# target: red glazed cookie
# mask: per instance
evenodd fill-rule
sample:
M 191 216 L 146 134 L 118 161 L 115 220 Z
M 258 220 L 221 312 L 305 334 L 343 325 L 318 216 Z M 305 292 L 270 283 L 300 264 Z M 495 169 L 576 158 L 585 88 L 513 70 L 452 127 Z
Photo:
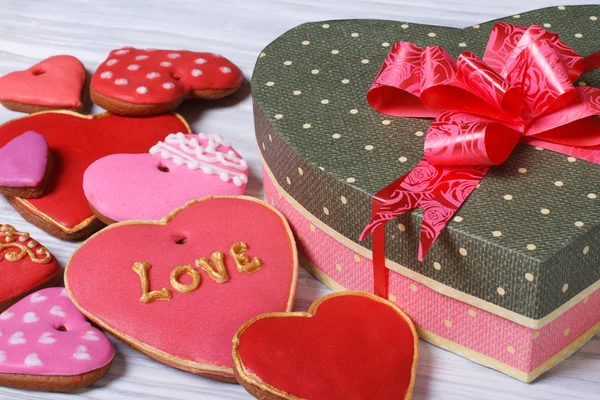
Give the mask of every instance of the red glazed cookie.
M 127 47 L 112 51 L 106 61 L 100 65 L 92 77 L 90 89 L 92 100 L 100 106 L 111 112 L 124 115 L 141 116 L 163 113 L 174 109 L 183 101 L 189 98 L 210 99 L 217 99 L 233 93 L 240 87 L 243 77 L 239 68 L 222 56 L 210 53 L 203 53 L 180 50 L 156 50 L 152 49 L 142 50 Z
M 166 134 L 176 132 L 190 133 L 190 128 L 178 114 L 167 114 L 145 118 L 130 118 L 106 113 L 88 116 L 65 111 L 39 113 L 9 121 L 0 127 L 0 147 L 4 145 L 24 132 L 32 130 L 43 134 L 54 155 L 53 171 L 47 192 L 41 197 L 28 200 L 16 197 L 9 197 L 8 201 L 24 218 L 52 235 L 64 239 L 74 240 L 84 238 L 102 227 L 102 223 L 95 218 L 84 194 L 82 185 L 84 173 L 88 166 L 98 159 L 114 153 L 136 153 L 143 152 L 164 138 Z
M 418 337 L 413 323 L 396 305 L 371 294 L 363 292 L 339 292 L 324 297 L 316 301 L 307 312 L 279 313 L 268 313 L 254 318 L 241 327 L 233 339 L 233 353 L 236 378 L 251 394 L 260 399 L 300 399 L 323 400 L 380 399 L 411 399 L 413 391 L 418 357 Z
M 234 382 L 231 340 L 238 328 L 248 319 L 265 312 L 290 311 L 293 307 L 297 282 L 297 253 L 292 232 L 283 216 L 272 207 L 254 198 L 233 196 L 229 197 L 210 197 L 188 203 L 159 222 L 130 221 L 113 224 L 88 239 L 72 256 L 65 273 L 66 286 L 74 303 L 93 321 L 127 344 L 157 360 L 178 368 L 215 379 Z
M 15 196 L 26 198 L 33 198 L 38 197 L 42 194 L 49 182 L 51 170 L 51 160 L 50 153 L 47 142 L 43 136 L 33 131 L 28 131 L 17 137 L 0 149 L 0 194 L 4 195 Z
M 78 111 L 82 108 L 82 93 L 86 78 L 86 71 L 84 66 L 77 58 L 66 55 L 59 55 L 46 59 L 24 71 L 18 71 L 10 73 L 0 78 L 0 102 L 7 108 L 12 110 L 30 113 L 58 109 L 66 109 Z
M 58 262 L 48 250 L 32 238 L 25 232 L 20 232 L 10 225 L 0 225 L 0 313 L 28 294 L 41 288 L 60 284 L 62 279 L 60 266 Z

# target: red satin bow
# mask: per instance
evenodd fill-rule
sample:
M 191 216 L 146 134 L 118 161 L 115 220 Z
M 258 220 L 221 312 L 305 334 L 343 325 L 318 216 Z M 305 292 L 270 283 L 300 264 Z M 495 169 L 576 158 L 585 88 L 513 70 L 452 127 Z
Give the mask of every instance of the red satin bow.
M 424 157 L 413 170 L 376 194 L 373 203 L 373 218 L 361 235 L 360 241 L 373 233 L 373 254 L 377 292 L 381 295 L 387 291 L 383 226 L 387 221 L 418 207 L 424 209 L 418 258 L 421 262 L 439 234 L 485 175 L 490 166 L 504 163 L 519 141 L 549 149 L 600 164 L 600 89 L 586 86 L 575 87 L 573 83 L 583 73 L 600 66 L 600 51 L 584 58 L 558 39 L 558 34 L 551 33 L 534 24 L 528 28 L 500 22 L 494 26 L 482 61 L 471 52 L 462 53 L 456 61 L 442 48 L 433 46 L 422 49 L 408 42 L 399 42 L 393 46 L 367 95 L 369 104 L 381 113 L 405 117 L 434 117 L 425 140 Z

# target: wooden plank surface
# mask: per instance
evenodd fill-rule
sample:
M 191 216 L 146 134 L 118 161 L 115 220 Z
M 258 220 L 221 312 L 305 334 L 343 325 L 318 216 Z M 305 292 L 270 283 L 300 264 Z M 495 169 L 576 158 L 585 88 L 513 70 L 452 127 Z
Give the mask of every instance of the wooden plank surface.
M 248 80 L 251 76 L 256 58 L 264 46 L 284 32 L 303 22 L 329 19 L 376 18 L 458 27 L 468 26 L 496 18 L 550 5 L 557 6 L 560 2 L 544 0 L 521 1 L 517 0 L 482 1 L 478 0 L 367 0 L 221 0 L 217 1 L 177 0 L 164 1 L 154 0 L 111 1 L 73 0 L 0 0 L 0 74 L 26 68 L 44 58 L 58 54 L 70 54 L 80 58 L 91 73 L 112 48 L 128 45 L 145 48 L 186 49 L 221 53 L 240 66 Z M 420 347 L 421 355 L 415 392 L 415 399 L 600 399 L 600 340 L 597 336 L 578 352 L 533 384 L 525 384 L 423 342 Z M 212 381 L 162 365 L 114 340 L 117 350 L 113 366 L 107 376 L 88 388 L 76 392 L 76 398 L 105 399 L 251 399 L 241 386 Z M 261 168 L 254 139 L 250 87 L 247 81 L 242 90 L 230 99 L 211 103 L 182 106 L 180 110 L 196 131 L 219 133 L 229 139 L 250 164 L 248 194 L 261 197 Z M 52 238 L 26 222 L 1 197 L 0 202 L 0 221 L 30 232 L 50 249 L 64 265 L 78 244 Z M 304 311 L 317 298 L 330 291 L 301 269 L 297 308 Z M 71 395 L 22 391 L 0 388 L 0 399 L 58 399 L 75 398 Z M 21 115 L 0 107 L 0 123 Z M 100 112 L 99 108 L 88 103 L 85 112 Z M 592 4 L 596 2 L 573 1 L 582 4 Z

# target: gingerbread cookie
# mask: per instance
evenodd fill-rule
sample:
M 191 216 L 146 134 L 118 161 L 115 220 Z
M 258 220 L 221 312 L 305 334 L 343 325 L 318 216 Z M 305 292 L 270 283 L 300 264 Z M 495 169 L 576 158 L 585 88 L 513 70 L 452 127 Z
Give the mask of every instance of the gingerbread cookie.
M 253 318 L 241 327 L 234 337 L 233 353 L 236 378 L 252 395 L 260 399 L 309 399 L 313 400 L 388 399 L 411 399 L 414 386 L 418 354 L 418 339 L 416 330 L 410 319 L 395 304 L 365 292 L 339 292 L 324 297 L 313 303 L 308 312 L 270 313 Z
M 129 221 L 113 224 L 91 237 L 74 254 L 66 267 L 65 282 L 72 300 L 91 320 L 127 344 L 157 360 L 178 368 L 215 379 L 235 382 L 232 365 L 231 339 L 241 324 L 256 315 L 267 312 L 290 311 L 293 307 L 297 281 L 297 254 L 293 235 L 284 217 L 272 207 L 254 198 L 234 197 L 210 197 L 189 203 L 158 222 Z
M 130 118 L 106 113 L 88 116 L 65 111 L 39 113 L 9 121 L 0 127 L 0 147 L 28 130 L 42 132 L 53 152 L 56 156 L 48 190 L 41 197 L 33 199 L 25 199 L 17 197 L 8 197 L 9 202 L 24 218 L 58 238 L 73 240 L 84 238 L 104 226 L 94 215 L 89 206 L 82 187 L 84 173 L 88 166 L 98 159 L 111 154 L 145 151 L 160 140 L 169 132 L 190 132 L 189 127 L 178 114 L 167 114 L 145 118 Z
M 12 225 L 0 225 L 0 313 L 28 294 L 45 287 L 57 285 L 62 283 L 61 266 L 49 251 L 27 233 L 18 231 Z
M 215 134 L 186 135 L 180 132 L 169 136 L 151 148 L 148 154 L 116 154 L 101 158 L 88 167 L 84 175 L 83 188 L 89 202 L 98 218 L 107 224 L 117 221 L 132 220 L 157 220 L 191 200 L 204 198 L 209 195 L 243 195 L 248 178 L 247 164 L 225 139 Z
M 23 389 L 54 391 L 72 391 L 89 385 L 104 376 L 109 369 L 115 353 L 112 344 L 102 332 L 92 326 L 70 300 L 64 288 L 53 287 L 41 290 L 23 299 L 0 315 L 0 386 L 5 386 Z
M 45 189 L 49 181 L 51 170 L 51 160 L 50 153 L 47 142 L 43 136 L 33 131 L 28 131 L 16 137 L 0 149 L 0 194 L 4 195 L 15 196 L 26 198 L 32 198 L 41 196 Z
M 82 93 L 86 78 L 86 71 L 84 66 L 77 58 L 66 55 L 58 55 L 44 60 L 26 70 L 13 72 L 0 78 L 0 101 L 2 105 L 11 110 L 29 113 L 58 109 L 64 109 L 79 111 L 82 107 Z
M 238 67 L 220 55 L 179 50 L 161 50 L 149 49 L 143 50 L 127 47 L 111 51 L 105 62 L 101 64 L 92 77 L 90 91 L 92 99 L 96 104 L 113 113 L 134 116 L 142 116 L 163 113 L 174 109 L 183 101 L 190 98 L 207 99 L 217 99 L 234 93 L 240 86 L 244 77 Z

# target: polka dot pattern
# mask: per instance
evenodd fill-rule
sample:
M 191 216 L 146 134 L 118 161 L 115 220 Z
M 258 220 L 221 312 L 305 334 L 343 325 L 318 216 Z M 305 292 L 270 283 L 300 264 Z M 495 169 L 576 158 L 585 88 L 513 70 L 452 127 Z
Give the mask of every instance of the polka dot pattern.
M 422 27 L 416 24 L 383 22 L 368 26 L 356 21 L 338 21 L 326 30 L 321 28 L 322 23 L 302 25 L 291 35 L 277 40 L 263 51 L 270 56 L 259 59 L 254 80 L 258 82 L 255 99 L 291 151 L 285 153 L 275 137 L 271 156 L 264 154 L 267 163 L 280 182 L 284 182 L 280 176 L 301 163 L 306 171 L 301 181 L 289 187 L 289 193 L 315 215 L 323 216 L 322 207 L 329 207 L 332 214 L 326 221 L 332 228 L 350 238 L 357 238 L 364 227 L 364 216 L 369 215 L 371 195 L 412 169 L 423 156 L 423 142 L 431 120 L 406 119 L 377 113 L 365 102 L 364 95 L 381 65 L 374 60 L 382 60 L 394 42 L 408 39 L 421 46 L 432 44 L 440 45 L 454 55 L 467 49 L 482 56 L 491 23 L 459 32 L 441 27 Z M 581 161 L 571 162 L 567 156 L 550 151 L 537 151 L 532 147 L 520 143 L 504 165 L 493 168 L 459 213 L 462 223 L 451 222 L 452 230 L 447 233 L 447 240 L 453 246 L 434 246 L 422 265 L 405 254 L 406 242 L 414 249 L 421 213 L 417 211 L 401 219 L 408 228 L 404 233 L 397 228 L 399 222 L 393 221 L 393 232 L 396 237 L 412 235 L 395 245 L 388 237 L 388 257 L 409 269 L 451 287 L 460 287 L 464 291 L 530 317 L 543 317 L 586 287 L 585 277 L 579 283 L 565 278 L 547 285 L 546 273 L 560 276 L 560 265 L 570 258 L 577 257 L 579 276 L 588 276 L 593 264 L 584 259 L 582 247 L 553 259 L 553 255 L 575 236 L 590 233 L 592 219 L 600 220 L 600 210 L 588 193 L 599 193 L 600 173 Z M 589 29 L 571 27 L 550 11 L 533 17 L 528 13 L 521 14 L 518 23 L 523 25 L 548 23 L 582 53 L 589 54 Z M 570 287 L 566 294 L 555 301 L 550 294 L 556 294 L 567 280 Z M 308 188 L 318 191 L 320 198 L 307 199 L 300 193 Z M 263 82 L 276 81 L 277 94 L 268 94 Z M 496 277 L 494 288 L 479 276 Z M 288 168 L 274 159 L 294 160 Z M 589 85 L 600 85 L 596 78 L 586 76 Z M 506 294 L 500 297 L 495 290 L 502 284 Z M 286 60 L 293 60 L 293 70 L 281 64 Z M 513 254 L 517 261 L 509 264 L 505 254 Z M 591 24 L 588 14 L 581 17 L 581 23 Z M 271 117 L 278 112 L 286 117 L 277 121 Z M 432 267 L 434 262 L 442 263 L 441 271 Z M 310 130 L 301 129 L 306 122 L 313 124 Z M 549 301 L 537 301 L 534 296 L 545 296 Z M 592 248 L 586 257 L 597 258 Z M 577 41 L 574 35 L 579 32 L 585 36 Z M 302 90 L 300 97 L 292 95 L 294 90 Z M 466 257 L 459 253 L 461 247 L 468 251 Z M 527 272 L 535 278 L 531 282 L 525 278 Z M 349 201 L 342 208 L 341 195 Z M 324 99 L 330 100 L 326 107 L 319 102 Z M 302 40 L 311 41 L 309 46 L 301 45 Z M 316 76 L 310 72 L 314 69 L 321 71 Z M 587 222 L 582 226 L 575 225 L 576 221 Z M 360 110 L 357 114 L 349 114 L 352 109 Z M 361 64 L 362 59 L 371 60 L 368 64 Z M 529 250 L 527 245 L 534 245 L 536 250 Z M 332 50 L 341 51 L 336 57 Z M 428 33 L 437 33 L 433 39 Z

